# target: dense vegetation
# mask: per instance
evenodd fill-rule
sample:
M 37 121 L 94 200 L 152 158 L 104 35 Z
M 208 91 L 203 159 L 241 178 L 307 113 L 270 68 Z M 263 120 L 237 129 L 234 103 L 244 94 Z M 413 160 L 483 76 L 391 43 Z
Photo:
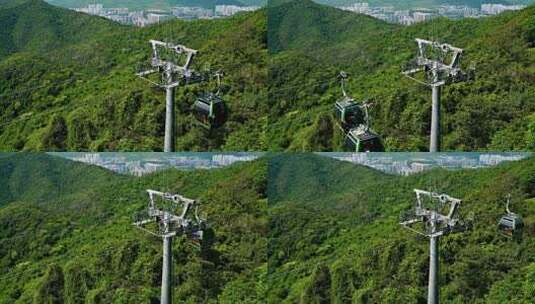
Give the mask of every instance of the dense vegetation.
M 398 224 L 400 215 L 412 206 L 414 199 L 413 188 L 444 192 L 463 199 L 461 213 L 466 219 L 473 218 L 473 229 L 465 233 L 443 237 L 440 242 L 441 303 L 531 303 L 534 297 L 535 271 L 535 158 L 512 163 L 507 163 L 488 169 L 449 171 L 438 169 L 407 177 L 387 175 L 371 169 L 310 154 L 285 154 L 270 158 L 268 165 L 268 192 L 270 220 L 268 254 L 268 303 L 426 303 L 429 241 L 403 229 Z M 513 211 L 523 215 L 526 225 L 522 242 L 510 241 L 497 233 L 497 222 L 504 211 L 504 198 L 510 192 L 514 198 Z
M 430 126 L 431 90 L 402 76 L 402 67 L 416 56 L 416 37 L 443 41 L 465 49 L 463 68 L 467 70 L 472 66 L 477 67 L 475 80 L 446 86 L 442 95 L 442 141 L 444 150 L 535 150 L 535 80 L 532 76 L 535 70 L 535 33 L 535 5 L 521 11 L 505 13 L 495 17 L 454 21 L 443 18 L 407 27 L 385 23 L 370 17 L 342 11 L 306 0 L 271 6 L 268 11 L 269 95 L 270 113 L 268 139 L 270 150 L 311 151 L 342 150 L 342 137 L 332 117 L 335 100 L 342 97 L 337 76 L 342 69 L 350 74 L 348 91 L 356 100 L 368 99 L 376 103 L 372 111 L 372 128 L 383 136 L 388 151 L 424 151 L 428 149 L 428 138 Z
M 160 39 L 181 43 L 200 51 L 194 68 L 202 71 L 222 69 L 226 76 L 223 81 L 222 97 L 226 101 L 230 115 L 228 122 L 220 129 L 208 131 L 195 122 L 191 109 L 197 95 L 215 88 L 215 82 L 194 85 L 179 89 L 177 93 L 176 150 L 264 150 L 264 136 L 267 120 L 267 87 L 266 19 L 264 11 L 243 14 L 227 19 L 188 22 L 177 20 L 141 29 L 119 25 L 99 17 L 89 16 L 49 5 L 40 0 L 3 0 L 0 5 L 0 150 L 117 150 L 161 150 L 163 146 L 163 131 L 165 107 L 164 92 L 137 78 L 134 73 L 140 62 L 146 62 L 150 54 L 148 39 Z
M 145 190 L 149 188 L 180 193 L 186 196 L 200 199 L 202 203 L 201 213 L 209 219 L 210 231 L 201 248 L 182 238 L 175 238 L 173 249 L 174 263 L 174 297 L 176 303 L 262 303 L 265 291 L 267 218 L 266 213 L 266 160 L 237 164 L 223 169 L 184 171 L 169 170 L 140 178 L 117 175 L 103 169 L 43 154 L 17 154 L 0 157 L 0 180 L 2 187 L 0 198 L 0 303 L 159 303 L 162 241 L 132 227 L 132 215 L 146 208 L 148 197 Z

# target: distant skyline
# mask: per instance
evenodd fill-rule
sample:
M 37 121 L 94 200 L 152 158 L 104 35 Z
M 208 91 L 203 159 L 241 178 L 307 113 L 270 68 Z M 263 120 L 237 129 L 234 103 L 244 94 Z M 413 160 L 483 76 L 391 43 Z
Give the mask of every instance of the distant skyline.
M 90 4 L 98 3 L 111 8 L 123 7 L 131 9 L 159 9 L 168 10 L 172 7 L 181 6 L 192 6 L 208 8 L 213 8 L 217 4 L 231 4 L 249 6 L 249 5 L 262 6 L 267 5 L 267 0 L 138 0 L 134 1 L 130 0 L 43 0 L 49 3 L 58 6 L 69 8 L 84 7 Z
M 408 26 L 418 23 L 429 21 L 439 17 L 443 17 L 455 20 L 466 18 L 482 18 L 497 15 L 509 11 L 516 11 L 526 9 L 528 2 L 534 2 L 531 0 L 495 0 L 429 0 L 409 0 L 402 2 L 390 0 L 373 0 L 369 1 L 363 0 L 316 0 L 316 2 L 333 6 L 341 10 L 360 14 L 364 14 L 389 23 L 399 24 Z
M 192 152 L 170 153 L 146 152 L 132 153 L 110 152 L 97 153 L 83 152 L 51 152 L 48 154 L 71 160 L 101 167 L 120 174 L 140 176 L 172 168 L 179 170 L 214 169 L 231 165 L 235 163 L 255 160 L 265 155 L 265 153 L 250 153 L 246 152 L 232 153 Z M 369 167 L 386 173 L 400 175 L 410 175 L 436 168 L 441 168 L 449 170 L 485 168 L 495 166 L 508 161 L 518 161 L 535 155 L 529 152 L 503 152 L 489 153 L 459 152 L 437 153 L 417 152 L 373 153 L 325 152 L 318 152 L 319 155 Z
M 238 162 L 251 161 L 261 157 L 264 153 L 254 153 L 242 152 L 232 153 L 192 152 L 170 153 L 146 152 L 132 153 L 110 152 L 97 153 L 85 152 L 50 152 L 49 154 L 55 156 L 65 158 L 74 161 L 80 162 L 105 168 L 116 173 L 138 176 L 172 168 L 179 170 L 212 169 L 228 166 Z
M 354 153 L 332 152 L 318 153 L 317 154 L 334 158 L 339 160 L 369 167 L 391 174 L 402 175 L 410 175 L 415 174 L 436 168 L 441 168 L 450 170 L 483 168 L 495 166 L 507 161 L 518 161 L 534 155 L 533 153 L 514 152 L 494 153 L 466 153 L 460 152 L 438 153 L 417 152 L 417 153 L 406 152 L 388 153 Z
M 356 3 L 368 3 L 372 6 L 393 6 L 399 9 L 404 9 L 425 8 L 436 7 L 442 5 L 464 5 L 472 7 L 481 7 L 481 4 L 496 4 L 519 5 L 527 5 L 535 3 L 535 0 L 312 0 L 318 3 L 333 6 L 344 6 Z

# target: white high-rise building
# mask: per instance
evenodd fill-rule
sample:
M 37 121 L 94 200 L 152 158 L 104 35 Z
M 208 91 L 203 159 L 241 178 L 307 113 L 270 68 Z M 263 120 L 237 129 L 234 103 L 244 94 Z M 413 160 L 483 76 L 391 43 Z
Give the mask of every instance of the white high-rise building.
M 255 6 L 246 6 L 226 5 L 216 5 L 215 8 L 215 14 L 218 16 L 231 16 L 235 14 L 240 12 L 253 11 L 257 10 L 261 7 Z
M 493 4 L 482 4 L 481 7 L 481 11 L 483 14 L 492 15 L 496 15 L 506 11 L 517 10 L 521 10 L 527 7 L 524 5 L 513 5 Z
M 414 21 L 417 22 L 424 22 L 432 19 L 436 17 L 436 14 L 427 12 L 414 12 L 413 15 Z
M 362 14 L 366 14 L 369 13 L 370 9 L 369 5 L 368 3 L 364 3 L 360 2 L 362 3 L 357 3 L 351 4 L 353 5 L 339 7 L 339 9 L 340 9 L 353 12 Z

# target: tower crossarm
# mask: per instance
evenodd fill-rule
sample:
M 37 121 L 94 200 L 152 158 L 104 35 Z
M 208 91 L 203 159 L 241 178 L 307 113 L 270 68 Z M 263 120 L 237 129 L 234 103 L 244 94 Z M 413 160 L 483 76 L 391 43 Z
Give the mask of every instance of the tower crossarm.
M 458 219 L 458 210 L 462 202 L 460 199 L 454 198 L 446 194 L 442 194 L 416 189 L 414 189 L 416 196 L 416 203 L 414 209 L 414 214 L 404 221 L 400 222 L 401 225 L 411 230 L 430 237 L 439 236 L 466 230 L 466 226 Z M 432 227 L 431 231 L 419 231 L 411 227 L 417 223 L 421 223 L 428 227 Z M 438 203 L 434 206 L 424 206 L 424 196 Z M 443 214 L 439 211 L 448 206 L 448 210 L 447 214 Z
M 436 86 L 441 86 L 451 81 L 460 81 L 465 76 L 460 67 L 460 63 L 464 50 L 446 43 L 442 44 L 438 42 L 417 38 L 416 39 L 418 46 L 418 51 L 416 61 L 409 66 L 401 73 L 404 75 L 416 81 L 421 82 L 427 85 Z M 418 79 L 415 75 L 422 72 L 432 72 L 426 75 L 425 80 Z
M 185 55 L 186 57 L 185 63 L 182 65 L 172 64 L 173 68 L 176 72 L 185 71 L 189 70 L 191 64 L 193 60 L 194 56 L 196 56 L 199 51 L 192 49 L 180 44 L 174 44 L 160 41 L 156 40 L 149 40 L 152 46 L 153 52 L 153 60 L 158 59 L 153 62 L 159 63 L 157 64 L 161 65 L 169 62 L 167 61 L 161 60 L 158 49 L 159 47 L 164 48 L 170 50 L 179 55 Z
M 198 215 L 198 201 L 187 198 L 179 194 L 173 194 L 149 189 L 147 192 L 149 195 L 149 204 L 146 212 L 143 218 L 136 220 L 133 224 L 144 230 L 148 230 L 143 226 L 153 223 L 157 223 L 160 229 L 159 233 L 153 232 L 153 234 L 163 236 L 173 236 L 180 233 L 186 233 L 189 231 L 202 231 L 205 222 Z M 157 198 L 167 201 L 176 206 L 171 208 L 157 205 Z

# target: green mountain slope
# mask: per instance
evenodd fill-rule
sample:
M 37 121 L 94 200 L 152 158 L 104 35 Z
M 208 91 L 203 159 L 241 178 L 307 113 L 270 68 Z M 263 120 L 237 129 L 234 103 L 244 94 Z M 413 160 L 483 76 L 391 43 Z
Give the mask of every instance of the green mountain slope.
M 414 199 L 413 188 L 444 192 L 464 200 L 460 211 L 465 218 L 475 215 L 474 228 L 467 233 L 451 235 L 441 239 L 440 247 L 441 273 L 441 301 L 451 303 L 528 303 L 533 296 L 532 290 L 535 262 L 532 253 L 535 248 L 535 158 L 507 163 L 488 169 L 449 171 L 438 169 L 407 177 L 391 176 L 363 167 L 311 154 L 305 155 L 286 154 L 269 159 L 269 210 L 270 214 L 268 279 L 270 290 L 267 303 L 426 303 L 428 259 L 428 240 L 415 237 L 413 233 L 402 229 L 398 223 L 400 214 L 412 207 Z M 522 242 L 518 243 L 507 240 L 496 232 L 497 221 L 504 212 L 504 198 L 509 192 L 515 197 L 514 211 L 523 215 L 526 225 Z M 319 194 L 314 196 L 317 185 L 324 185 Z
M 343 150 L 343 139 L 332 117 L 334 104 L 341 96 L 337 75 L 342 69 L 350 74 L 347 92 L 358 100 L 367 99 L 374 101 L 375 105 L 371 112 L 373 128 L 384 137 L 387 151 L 425 151 L 428 147 L 431 101 L 431 90 L 401 76 L 402 67 L 416 56 L 415 38 L 437 39 L 465 49 L 463 68 L 476 67 L 476 79 L 472 82 L 449 85 L 442 92 L 442 142 L 445 150 L 535 150 L 535 105 L 532 74 L 534 70 L 534 7 L 489 18 L 458 20 L 440 19 L 407 27 L 384 23 L 362 15 L 343 12 L 308 1 L 293 1 L 282 5 L 271 7 L 268 12 L 268 41 L 270 52 L 269 103 L 271 107 L 268 137 L 271 150 L 310 151 Z M 297 24 L 307 24 L 303 28 Z
M 5 2 L 11 6 L 4 8 L 0 7 L 0 40 L 2 43 L 0 46 L 0 58 L 3 58 L 13 53 L 23 51 L 46 52 L 56 48 L 61 47 L 67 44 L 78 43 L 95 36 L 104 34 L 107 31 L 114 29 L 112 22 L 106 21 L 100 18 L 94 18 L 50 6 L 41 1 L 33 0 L 22 1 L 20 5 L 13 5 L 16 1 Z
M 21 50 L 8 56 L 0 56 L 0 150 L 157 150 L 161 150 L 163 145 L 163 128 L 165 108 L 164 92 L 137 78 L 134 73 L 140 62 L 146 62 L 150 53 L 148 39 L 162 39 L 184 44 L 201 51 L 194 66 L 198 70 L 223 70 L 226 76 L 223 81 L 222 96 L 228 106 L 230 115 L 227 123 L 220 129 L 208 131 L 195 122 L 191 109 L 196 97 L 205 91 L 214 90 L 215 83 L 196 84 L 177 91 L 176 150 L 262 150 L 265 141 L 263 136 L 267 121 L 266 88 L 267 73 L 266 32 L 266 19 L 263 11 L 240 15 L 229 19 L 188 22 L 176 20 L 142 29 L 115 24 L 98 17 L 93 17 L 54 7 L 38 0 L 30 0 L 18 6 L 0 9 L 0 14 L 12 15 L 9 24 L 24 25 L 21 30 L 16 27 L 1 28 L 2 38 L 16 43 L 7 44 L 5 53 Z M 60 42 L 43 43 L 38 38 L 44 35 L 62 37 Z M 29 24 L 40 29 L 35 36 L 34 31 L 23 30 Z M 8 37 L 24 37 L 23 44 Z M 62 16 L 59 21 L 53 16 Z
M 262 160 L 239 164 L 221 169 L 183 172 L 171 170 L 139 178 L 115 175 L 102 169 L 46 155 L 30 155 L 22 154 L 1 159 L 0 167 L 3 183 L 9 183 L 17 197 L 0 197 L 0 303 L 49 303 L 54 296 L 62 303 L 158 303 L 161 272 L 161 239 L 155 238 L 136 229 L 131 224 L 133 215 L 147 207 L 148 198 L 145 189 L 155 189 L 179 193 L 202 200 L 202 213 L 208 217 L 211 227 L 202 249 L 179 237 L 175 239 L 173 250 L 175 275 L 174 297 L 176 302 L 199 303 L 260 303 L 263 296 L 266 258 L 266 219 L 265 214 L 266 162 Z M 16 172 L 24 172 L 24 179 L 20 173 L 5 174 L 6 169 Z
M 320 49 L 363 35 L 369 35 L 389 27 L 383 22 L 373 18 L 362 16 L 356 19 L 354 14 L 342 11 L 334 8 L 318 5 L 311 1 L 291 1 L 279 7 L 275 7 L 268 10 L 268 42 L 270 52 L 275 53 L 289 49 L 302 49 L 307 50 L 312 53 L 316 53 Z M 322 56 L 318 52 L 317 56 Z
M 0 206 L 17 201 L 33 201 L 40 202 L 51 201 L 60 196 L 70 193 L 85 192 L 87 183 L 97 186 L 102 186 L 109 182 L 112 178 L 110 172 L 95 167 L 87 171 L 87 165 L 73 162 L 65 162 L 64 160 L 56 158 L 51 158 L 45 154 L 39 153 L 34 154 L 18 154 L 10 155 L 0 158 L 0 182 L 3 186 L 0 195 Z

